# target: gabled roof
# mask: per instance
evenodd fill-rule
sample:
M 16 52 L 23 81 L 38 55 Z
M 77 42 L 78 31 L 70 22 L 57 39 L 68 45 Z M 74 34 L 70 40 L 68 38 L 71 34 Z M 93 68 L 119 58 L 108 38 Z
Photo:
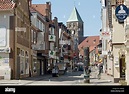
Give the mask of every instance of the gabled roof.
M 46 4 L 32 4 L 32 6 L 33 8 L 44 16 L 46 16 Z
M 69 22 L 75 22 L 73 21 L 83 22 L 75 6 L 68 20 L 66 21 Z
M 87 37 L 79 37 L 79 44 L 84 41 Z
M 86 39 L 81 42 L 78 46 L 79 50 L 81 50 L 79 53 L 82 55 L 83 55 L 83 51 L 81 49 L 87 47 L 89 47 L 90 52 L 91 51 L 101 42 L 99 41 L 100 37 L 98 36 L 88 36 Z
M 85 47 L 96 46 L 99 44 L 99 36 L 88 36 L 86 39 L 79 44 L 79 47 L 83 47 L 81 46 Z M 95 41 L 95 42 L 94 43 L 94 41 Z
M 0 0 L 0 11 L 3 10 L 10 10 L 14 8 L 15 4 L 16 3 L 14 3 L 10 0 Z

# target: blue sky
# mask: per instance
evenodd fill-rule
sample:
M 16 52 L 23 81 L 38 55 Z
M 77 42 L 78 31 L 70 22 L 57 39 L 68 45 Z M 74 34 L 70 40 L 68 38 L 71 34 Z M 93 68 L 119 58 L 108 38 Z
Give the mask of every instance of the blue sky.
M 90 36 L 99 35 L 99 32 L 101 28 L 101 5 L 100 0 L 32 0 L 32 3 L 35 4 L 44 4 L 48 1 L 50 1 L 52 5 L 51 7 L 52 11 L 52 18 L 57 17 L 59 22 L 63 22 L 65 25 L 67 21 L 70 16 L 71 13 L 74 7 L 74 5 L 77 9 L 81 17 L 84 22 L 84 36 Z

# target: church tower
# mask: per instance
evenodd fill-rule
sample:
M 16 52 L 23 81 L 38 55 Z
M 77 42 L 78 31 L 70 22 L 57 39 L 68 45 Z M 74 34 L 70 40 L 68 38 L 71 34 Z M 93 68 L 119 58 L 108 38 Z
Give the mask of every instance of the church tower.
M 67 28 L 73 33 L 74 31 L 74 37 L 76 37 L 78 41 L 79 44 L 80 42 L 80 40 L 79 39 L 83 37 L 84 37 L 84 31 L 83 26 L 84 28 L 83 23 L 83 21 L 80 16 L 75 6 L 68 20 L 67 21 Z

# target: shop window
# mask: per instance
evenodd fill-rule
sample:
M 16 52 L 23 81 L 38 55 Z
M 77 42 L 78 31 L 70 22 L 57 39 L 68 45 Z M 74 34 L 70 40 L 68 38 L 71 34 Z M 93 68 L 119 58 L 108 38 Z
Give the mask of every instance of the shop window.
M 125 55 L 122 54 L 120 58 L 120 78 L 124 78 L 125 80 L 125 72 L 126 68 L 125 65 L 126 67 L 125 59 Z
M 20 74 L 23 74 L 23 61 L 21 57 L 20 62 Z
M 29 55 L 27 50 L 25 53 L 25 70 L 26 74 L 29 74 L 29 56 L 27 55 Z
M 20 74 L 24 74 L 25 73 L 25 69 L 24 71 L 25 67 L 25 59 L 24 54 L 24 50 L 21 50 L 20 53 Z
M 37 62 L 35 58 L 33 61 L 33 71 L 34 73 L 37 72 Z

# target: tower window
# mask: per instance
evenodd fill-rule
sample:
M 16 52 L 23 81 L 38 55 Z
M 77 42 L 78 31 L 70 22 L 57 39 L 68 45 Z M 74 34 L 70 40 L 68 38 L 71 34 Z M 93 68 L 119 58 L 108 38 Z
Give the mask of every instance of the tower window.
M 73 25 L 75 24 L 71 23 L 71 27 L 73 27 Z
M 69 29 L 71 26 L 71 24 L 69 24 Z

